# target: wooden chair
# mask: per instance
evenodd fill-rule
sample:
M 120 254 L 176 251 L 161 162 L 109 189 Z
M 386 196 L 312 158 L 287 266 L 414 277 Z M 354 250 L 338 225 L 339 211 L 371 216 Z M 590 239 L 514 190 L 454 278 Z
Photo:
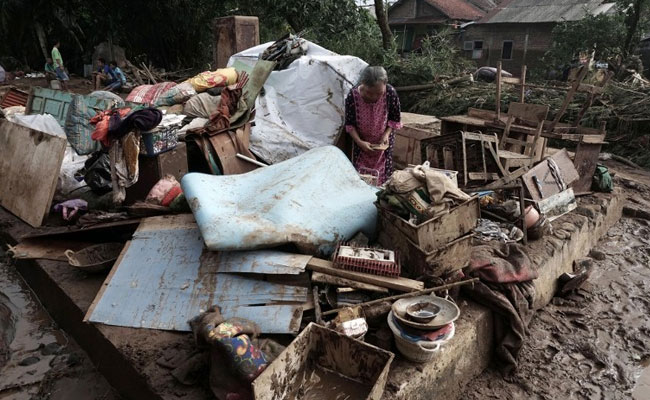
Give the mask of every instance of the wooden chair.
M 507 116 L 505 128 L 499 144 L 498 156 L 503 168 L 506 172 L 510 172 L 511 168 L 529 168 L 537 158 L 541 159 L 545 146 L 543 137 L 540 142 L 540 137 L 544 126 L 544 122 L 548 114 L 549 107 L 542 105 L 518 103 L 510 103 Z M 525 133 L 512 133 L 511 128 L 513 124 L 524 126 L 530 128 L 529 132 Z

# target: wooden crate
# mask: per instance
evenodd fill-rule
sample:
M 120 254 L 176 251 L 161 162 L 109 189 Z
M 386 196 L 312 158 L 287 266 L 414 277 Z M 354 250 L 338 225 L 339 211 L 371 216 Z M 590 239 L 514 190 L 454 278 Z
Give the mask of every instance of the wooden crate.
M 424 251 L 429 252 L 439 248 L 468 233 L 477 225 L 480 214 L 480 206 L 478 201 L 478 197 L 474 197 L 469 200 L 453 208 L 446 214 L 429 220 L 418 225 L 415 225 L 395 214 L 381 207 L 376 203 L 379 212 L 380 226 L 393 225 L 405 236 Z
M 498 178 L 500 170 L 494 157 L 486 146 L 497 147 L 498 139 L 492 134 L 484 136 L 489 142 L 483 142 L 474 139 L 481 138 L 478 134 L 470 132 L 457 132 L 454 133 L 423 140 L 421 146 L 421 162 L 429 161 L 431 166 L 435 168 L 458 171 L 459 187 L 467 187 L 485 184 Z
M 311 368 L 315 365 L 350 378 L 370 387 L 370 392 L 365 399 L 370 400 L 381 400 L 391 363 L 394 357 L 392 353 L 318 325 L 310 323 L 307 327 L 252 384 L 255 400 L 290 400 L 295 398 L 301 384 L 301 377 L 306 369 Z
M 402 276 L 415 279 L 425 276 L 432 277 L 439 277 L 464 268 L 470 262 L 472 234 L 468 234 L 430 251 L 425 251 L 410 240 L 392 224 L 386 224 L 380 220 L 378 240 L 381 246 L 394 250 L 398 253 L 402 267 Z
M 440 135 L 440 120 L 432 116 L 408 113 L 404 112 L 401 114 L 403 126 L 400 130 L 395 132 L 395 142 L 393 152 L 393 160 L 396 167 L 401 168 L 406 168 L 409 164 L 418 165 L 422 163 L 421 152 L 421 141 L 427 139 Z

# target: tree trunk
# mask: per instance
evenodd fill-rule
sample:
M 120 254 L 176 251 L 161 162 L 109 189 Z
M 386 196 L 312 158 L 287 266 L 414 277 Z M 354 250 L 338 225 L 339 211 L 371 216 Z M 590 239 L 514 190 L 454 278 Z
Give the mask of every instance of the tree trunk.
M 34 29 L 39 42 L 40 47 L 44 57 L 44 61 L 49 57 L 50 57 L 48 50 L 48 48 L 46 36 L 43 27 L 40 23 L 36 22 L 35 24 L 34 22 Z
M 646 0 L 634 0 L 631 13 L 626 19 L 627 31 L 624 48 L 623 49 L 623 58 L 624 60 L 631 55 L 637 45 L 635 41 L 637 34 L 638 27 L 641 16 L 642 7 Z
M 384 0 L 374 0 L 376 17 L 382 36 L 383 48 L 387 50 L 391 48 L 393 39 L 393 36 L 389 26 L 386 12 L 384 8 Z

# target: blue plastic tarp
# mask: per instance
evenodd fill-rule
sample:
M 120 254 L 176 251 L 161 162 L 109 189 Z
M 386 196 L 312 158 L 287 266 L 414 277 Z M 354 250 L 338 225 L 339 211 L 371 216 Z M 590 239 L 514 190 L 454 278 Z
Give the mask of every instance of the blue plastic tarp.
M 221 176 L 193 173 L 185 175 L 182 180 L 182 188 L 194 214 L 207 248 L 212 251 L 261 249 L 291 243 L 296 244 L 302 252 L 318 255 L 330 255 L 338 241 L 350 239 L 359 231 L 374 238 L 376 219 L 376 189 L 363 182 L 347 157 L 335 146 L 327 146 L 314 149 L 292 159 L 244 174 Z

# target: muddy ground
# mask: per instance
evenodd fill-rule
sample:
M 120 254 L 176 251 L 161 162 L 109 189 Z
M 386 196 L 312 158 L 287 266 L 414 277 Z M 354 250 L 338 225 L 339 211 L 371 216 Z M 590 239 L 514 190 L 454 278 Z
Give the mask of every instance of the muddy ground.
M 505 377 L 491 367 L 469 385 L 461 398 L 466 399 L 625 399 L 650 400 L 650 336 L 650 220 L 623 218 L 618 224 L 611 228 L 592 253 L 591 277 L 580 290 L 564 298 L 556 297 L 551 304 L 537 312 L 530 326 L 529 337 L 521 353 L 518 370 L 511 376 Z
M 4 254 L 0 254 L 0 399 L 23 400 L 61 400 L 68 399 L 89 400 L 93 399 L 116 400 L 120 398 L 101 375 L 96 370 L 85 352 L 64 332 L 58 328 L 17 273 Z

